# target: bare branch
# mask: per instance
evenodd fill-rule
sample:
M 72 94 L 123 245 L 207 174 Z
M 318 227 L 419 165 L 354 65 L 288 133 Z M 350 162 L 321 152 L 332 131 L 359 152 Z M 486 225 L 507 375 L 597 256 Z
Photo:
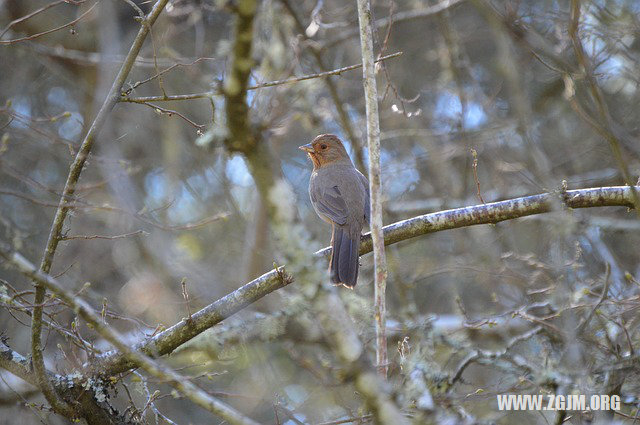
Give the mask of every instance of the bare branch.
M 375 270 L 374 274 L 375 292 L 376 357 L 378 372 L 384 379 L 387 375 L 388 365 L 386 331 L 385 327 L 386 319 L 386 289 L 387 269 L 383 231 L 382 210 L 382 190 L 380 164 L 380 134 L 378 110 L 378 97 L 374 66 L 373 40 L 370 4 L 369 0 L 357 0 L 360 31 L 361 53 L 363 64 L 363 81 L 366 107 L 367 125 L 367 136 L 369 152 L 369 162 L 370 216 L 370 223 L 373 246 Z
M 415 217 L 388 225 L 384 228 L 385 246 L 429 233 L 475 225 L 495 223 L 503 221 L 552 211 L 552 200 L 556 194 L 542 194 L 532 196 L 439 212 Z M 182 321 L 146 340 L 138 344 L 134 348 L 151 356 L 159 356 L 169 354 L 181 345 L 268 294 L 285 286 L 294 281 L 284 273 L 284 267 L 279 267 L 263 275 L 193 314 L 191 322 Z M 568 208 L 583 208 L 609 206 L 633 207 L 629 188 L 622 186 L 565 191 L 563 199 Z M 94 366 L 95 370 L 108 376 L 123 372 L 135 367 L 137 365 L 118 352 L 111 352 L 98 357 Z M 371 234 L 365 234 L 362 239 L 360 256 L 372 251 Z M 331 248 L 327 247 L 315 253 L 316 256 L 329 257 Z
M 430 17 L 438 14 L 465 1 L 466 0 L 442 0 L 440 2 L 425 8 L 396 13 L 394 15 L 392 19 L 394 23 Z M 330 48 L 343 41 L 358 35 L 358 30 L 354 29 L 351 29 L 338 36 L 323 43 L 322 48 Z M 392 18 L 387 17 L 387 18 L 378 19 L 373 24 L 374 28 L 376 29 L 388 26 Z
M 5 340 L 0 340 L 0 367 L 8 371 L 34 386 L 38 386 L 38 381 L 32 369 L 31 370 L 29 359 L 16 352 L 6 345 Z
M 310 74 L 298 77 L 295 77 L 263 83 L 247 87 L 247 91 L 255 90 L 282 85 L 290 84 L 302 81 L 318 78 L 323 78 L 334 75 L 340 75 L 345 72 L 360 68 L 363 64 L 356 64 L 324 72 Z M 209 91 L 207 92 L 179 95 L 137 97 L 133 98 L 125 97 L 120 98 L 119 102 L 142 103 L 164 101 L 174 101 L 200 99 L 207 99 L 212 96 L 219 95 L 220 91 Z M 381 57 L 375 61 L 376 63 L 398 57 L 403 53 L 397 52 L 392 54 L 386 55 Z
M 110 240 L 126 238 L 139 235 L 145 236 L 149 233 L 141 229 L 136 231 L 124 234 L 111 236 L 101 235 L 78 235 L 62 236 L 60 240 L 82 240 L 103 239 Z
M 99 314 L 95 312 L 91 306 L 71 292 L 67 290 L 53 277 L 40 271 L 22 255 L 14 251 L 6 244 L 0 242 L 0 255 L 17 268 L 22 273 L 53 292 L 99 333 L 129 359 L 145 370 L 149 374 L 168 383 L 181 392 L 194 403 L 233 424 L 242 425 L 258 425 L 255 421 L 248 418 L 229 406 L 214 398 L 182 376 L 171 369 L 153 360 L 144 354 L 132 349 L 119 333 L 103 322 Z
M 71 166 L 51 228 L 40 268 L 43 273 L 48 274 L 60 239 L 63 225 L 69 209 L 68 203 L 72 198 L 79 178 L 92 146 L 109 114 L 117 102 L 122 87 L 131 69 L 148 33 L 169 0 L 158 0 L 142 24 L 126 58 L 121 67 L 108 94 L 84 139 Z M 46 288 L 37 284 L 34 300 L 35 306 L 32 317 L 31 342 L 33 367 L 44 395 L 55 411 L 69 417 L 73 417 L 74 413 L 66 404 L 58 399 L 45 372 L 41 341 L 42 313 L 42 304 L 46 294 Z
M 510 349 L 520 342 L 524 341 L 531 338 L 543 330 L 543 326 L 537 326 L 522 334 L 511 338 L 504 348 L 502 350 L 498 351 L 475 350 L 464 358 L 455 371 L 448 384 L 452 385 L 460 380 L 464 371 L 470 364 L 479 359 L 488 359 L 493 360 L 505 356 Z
M 92 12 L 95 7 L 99 2 L 97 0 L 88 10 L 75 19 L 65 24 L 55 28 L 35 34 L 15 39 L 7 40 L 0 40 L 0 45 L 7 45 L 30 40 L 40 37 L 44 35 L 49 34 L 74 25 L 85 17 Z M 10 26 L 14 23 L 12 22 Z
M 60 395 L 64 395 L 78 402 L 74 416 L 83 417 L 89 425 L 99 424 L 102 425 L 129 425 L 130 423 L 116 411 L 109 406 L 107 407 L 98 405 L 93 395 L 93 388 L 89 392 L 78 380 L 78 378 L 64 379 L 50 371 L 46 369 L 46 374 L 50 380 L 55 381 L 55 389 Z M 29 359 L 9 347 L 4 339 L 0 338 L 0 367 L 10 372 L 32 385 L 37 387 L 39 378 L 31 367 L 31 363 Z
M 0 38 L 3 36 L 15 25 L 25 21 L 51 8 L 67 2 L 64 0 L 58 0 L 51 3 L 45 5 L 25 15 L 10 22 L 4 29 L 0 34 Z

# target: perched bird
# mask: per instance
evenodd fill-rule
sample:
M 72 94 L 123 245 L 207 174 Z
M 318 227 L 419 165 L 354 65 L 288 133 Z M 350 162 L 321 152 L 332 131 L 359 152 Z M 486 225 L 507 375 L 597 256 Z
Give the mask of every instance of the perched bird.
M 334 284 L 353 288 L 357 281 L 359 262 L 359 249 L 362 229 L 364 222 L 369 223 L 370 210 L 369 203 L 369 188 L 367 178 L 355 168 L 339 138 L 331 134 L 318 135 L 311 143 L 298 147 L 307 153 L 313 164 L 313 171 L 310 179 L 309 192 L 312 204 L 319 217 L 333 225 L 331 243 L 332 251 L 329 269 L 331 280 Z

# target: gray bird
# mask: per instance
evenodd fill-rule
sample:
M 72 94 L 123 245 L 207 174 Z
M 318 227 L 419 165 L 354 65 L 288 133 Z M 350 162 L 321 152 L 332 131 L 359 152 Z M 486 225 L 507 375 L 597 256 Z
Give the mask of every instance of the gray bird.
M 356 169 L 350 159 L 344 146 L 337 136 L 330 134 L 323 134 L 316 137 L 311 143 L 299 147 L 309 155 L 314 166 L 310 181 L 309 192 L 312 204 L 319 217 L 333 225 L 331 242 L 332 252 L 329 270 L 332 283 L 337 285 L 341 284 L 352 289 L 356 285 L 359 265 L 359 248 L 363 223 L 369 223 L 370 214 L 368 181 L 365 176 Z

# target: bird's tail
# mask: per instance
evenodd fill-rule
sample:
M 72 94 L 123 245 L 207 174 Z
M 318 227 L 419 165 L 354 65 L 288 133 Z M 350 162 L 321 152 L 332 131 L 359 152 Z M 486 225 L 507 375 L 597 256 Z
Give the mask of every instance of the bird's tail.
M 342 284 L 350 288 L 354 287 L 357 281 L 359 264 L 358 262 L 359 258 L 360 232 L 354 238 L 350 233 L 348 228 L 333 224 L 332 234 L 332 252 L 330 266 L 331 281 L 338 285 Z

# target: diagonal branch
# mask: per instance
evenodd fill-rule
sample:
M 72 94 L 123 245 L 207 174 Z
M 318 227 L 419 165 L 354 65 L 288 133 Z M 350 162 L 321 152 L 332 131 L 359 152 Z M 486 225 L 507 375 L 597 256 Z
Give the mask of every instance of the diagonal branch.
M 0 40 L 0 45 L 8 45 L 26 41 L 32 40 L 51 33 L 56 32 L 62 29 L 73 26 L 92 12 L 95 7 L 100 1 L 96 1 L 90 8 L 75 19 L 60 26 L 35 34 L 14 39 L 6 40 Z M 59 2 L 44 7 L 18 20 L 11 22 L 8 27 L 4 30 L 2 34 L 6 33 L 7 30 L 13 25 L 27 18 L 31 17 L 40 12 L 51 6 L 59 4 Z
M 14 375 L 18 377 L 32 385 L 37 386 L 38 384 L 35 374 L 31 369 L 29 360 L 9 347 L 6 343 L 4 339 L 0 339 L 0 367 L 10 372 Z
M 100 109 L 82 143 L 71 166 L 59 204 L 54 217 L 40 269 L 43 273 L 48 274 L 59 242 L 64 222 L 70 208 L 69 203 L 75 191 L 77 183 L 92 146 L 108 116 L 120 97 L 120 91 L 131 69 L 148 33 L 169 0 L 158 0 L 146 18 L 142 20 L 140 29 Z M 55 411 L 67 417 L 73 417 L 74 411 L 58 398 L 46 374 L 42 352 L 41 337 L 43 304 L 46 293 L 45 287 L 36 283 L 34 302 L 35 307 L 32 315 L 31 342 L 32 357 L 34 370 L 38 379 L 38 383 L 46 399 Z
M 494 223 L 552 211 L 552 205 L 559 195 L 548 193 L 422 215 L 388 225 L 384 229 L 385 244 L 387 245 L 430 233 L 475 225 Z M 190 324 L 183 320 L 155 336 L 137 344 L 134 349 L 152 356 L 167 355 L 189 340 L 270 293 L 283 287 L 293 281 L 284 274 L 284 267 L 280 267 L 263 275 L 193 314 Z M 561 199 L 568 208 L 583 208 L 611 206 L 633 207 L 631 192 L 627 186 L 572 190 L 562 193 Z M 93 366 L 95 372 L 107 376 L 127 371 L 138 365 L 127 358 L 121 353 L 111 352 L 98 357 Z M 360 253 L 362 255 L 372 251 L 371 236 L 368 234 L 363 236 Z M 330 247 L 316 252 L 316 256 L 329 257 Z
M 49 379 L 56 380 L 56 391 L 67 398 L 72 398 L 78 402 L 79 408 L 75 411 L 76 415 L 85 419 L 88 425 L 131 425 L 126 419 L 114 409 L 107 405 L 103 407 L 94 397 L 93 391 L 88 391 L 82 383 L 75 382 L 75 380 L 61 379 L 52 372 L 48 370 L 46 372 Z M 38 378 L 31 366 L 30 360 L 14 350 L 7 345 L 6 339 L 0 337 L 0 367 L 17 376 L 26 382 L 36 387 L 38 386 Z
M 181 392 L 188 398 L 199 406 L 222 418 L 231 424 L 244 425 L 257 425 L 256 422 L 246 417 L 228 405 L 212 397 L 204 391 L 189 381 L 189 379 L 180 375 L 170 368 L 159 363 L 142 353 L 130 347 L 120 334 L 105 323 L 90 305 L 70 291 L 66 290 L 58 280 L 40 271 L 20 253 L 14 251 L 7 245 L 0 241 L 0 255 L 13 265 L 22 273 L 30 278 L 41 286 L 50 290 L 71 308 L 90 325 L 94 330 L 117 348 L 122 354 L 151 375 L 167 383 Z M 19 365 L 24 366 L 21 361 Z

